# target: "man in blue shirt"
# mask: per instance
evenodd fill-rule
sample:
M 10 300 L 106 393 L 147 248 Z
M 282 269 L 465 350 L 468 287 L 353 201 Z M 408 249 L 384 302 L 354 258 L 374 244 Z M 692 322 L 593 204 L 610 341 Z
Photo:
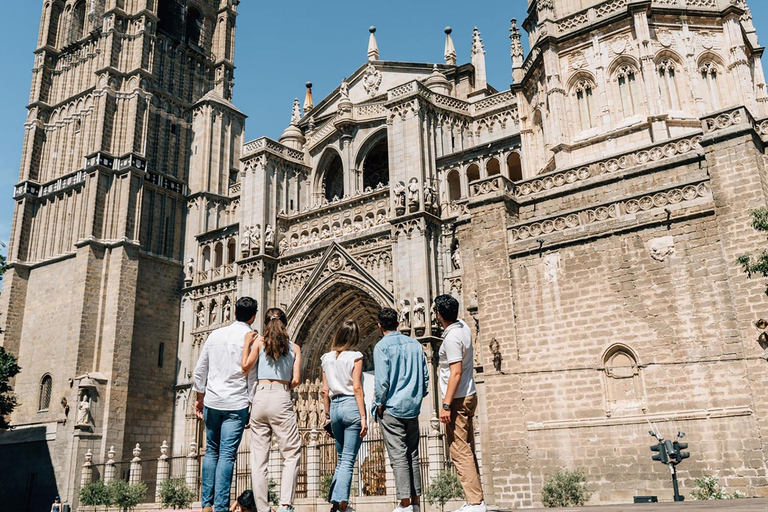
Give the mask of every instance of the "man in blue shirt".
M 393 471 L 399 504 L 393 512 L 420 512 L 419 497 L 421 493 L 421 478 L 419 466 L 419 426 L 418 419 L 423 399 L 428 393 L 429 376 L 425 355 L 419 342 L 398 332 L 398 313 L 390 308 L 383 308 L 378 316 L 378 326 L 384 336 L 377 344 L 374 350 L 375 385 L 374 390 L 374 415 L 378 419 Z

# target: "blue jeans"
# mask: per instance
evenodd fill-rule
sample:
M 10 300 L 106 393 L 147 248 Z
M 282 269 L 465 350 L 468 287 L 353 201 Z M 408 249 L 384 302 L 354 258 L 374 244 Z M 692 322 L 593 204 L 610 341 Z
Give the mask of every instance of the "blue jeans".
M 349 500 L 354 466 L 362 441 L 360 437 L 361 429 L 361 416 L 354 396 L 345 395 L 332 398 L 330 414 L 332 430 L 338 454 L 338 461 L 331 486 L 329 501 L 336 503 Z
M 241 441 L 248 414 L 248 408 L 235 411 L 223 411 L 204 407 L 203 415 L 206 431 L 206 450 L 202 467 L 202 490 L 201 501 L 203 507 L 210 506 L 217 512 L 229 512 L 231 484 L 234 465 L 238 448 Z

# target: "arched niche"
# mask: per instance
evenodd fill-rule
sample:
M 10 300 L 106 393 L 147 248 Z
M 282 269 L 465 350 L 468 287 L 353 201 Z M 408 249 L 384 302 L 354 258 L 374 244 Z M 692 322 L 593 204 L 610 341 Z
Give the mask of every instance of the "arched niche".
M 319 180 L 318 185 L 323 192 L 323 196 L 330 202 L 335 198 L 341 199 L 344 195 L 344 167 L 340 154 L 334 150 L 328 148 L 319 162 L 317 175 Z
M 199 48 L 203 48 L 203 29 L 204 19 L 200 11 L 194 7 L 190 7 L 187 9 L 185 39 L 188 44 Z
M 454 201 L 458 200 L 462 197 L 461 186 L 461 181 L 460 176 L 458 170 L 454 169 L 448 173 L 447 180 L 448 192 L 449 200 Z
M 366 154 L 363 161 L 363 190 L 369 189 L 374 189 L 381 184 L 384 185 L 389 185 L 389 169 L 388 142 L 386 136 L 378 139 Z
M 509 179 L 512 181 L 518 181 L 523 179 L 522 166 L 521 158 L 519 153 L 515 152 L 511 152 L 507 157 L 507 166 L 509 174 Z
M 492 176 L 500 174 L 501 170 L 499 160 L 496 158 L 491 158 L 488 162 L 486 166 L 487 174 L 488 176 Z

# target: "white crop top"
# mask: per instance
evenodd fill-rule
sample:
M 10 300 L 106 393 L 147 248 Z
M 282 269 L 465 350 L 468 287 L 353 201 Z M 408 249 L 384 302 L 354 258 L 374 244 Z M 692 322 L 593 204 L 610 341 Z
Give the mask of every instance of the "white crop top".
M 323 355 L 321 359 L 322 366 L 329 388 L 329 397 L 340 395 L 353 395 L 353 383 L 352 372 L 355 362 L 363 358 L 363 354 L 358 351 L 343 351 L 337 355 L 337 351 L 332 351 Z

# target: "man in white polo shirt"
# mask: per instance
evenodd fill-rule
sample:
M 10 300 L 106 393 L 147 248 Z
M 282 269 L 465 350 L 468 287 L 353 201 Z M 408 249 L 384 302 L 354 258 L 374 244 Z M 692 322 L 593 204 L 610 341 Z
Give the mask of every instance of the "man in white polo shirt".
M 434 312 L 443 329 L 443 342 L 439 351 L 439 367 L 441 392 L 443 397 L 440 418 L 445 427 L 451 458 L 456 468 L 460 482 L 464 491 L 466 502 L 459 510 L 463 512 L 487 512 L 479 472 L 478 464 L 474 451 L 474 432 L 473 419 L 477 406 L 477 399 L 474 378 L 474 352 L 470 329 L 466 323 L 458 319 L 459 303 L 453 296 L 445 294 L 434 298 Z

